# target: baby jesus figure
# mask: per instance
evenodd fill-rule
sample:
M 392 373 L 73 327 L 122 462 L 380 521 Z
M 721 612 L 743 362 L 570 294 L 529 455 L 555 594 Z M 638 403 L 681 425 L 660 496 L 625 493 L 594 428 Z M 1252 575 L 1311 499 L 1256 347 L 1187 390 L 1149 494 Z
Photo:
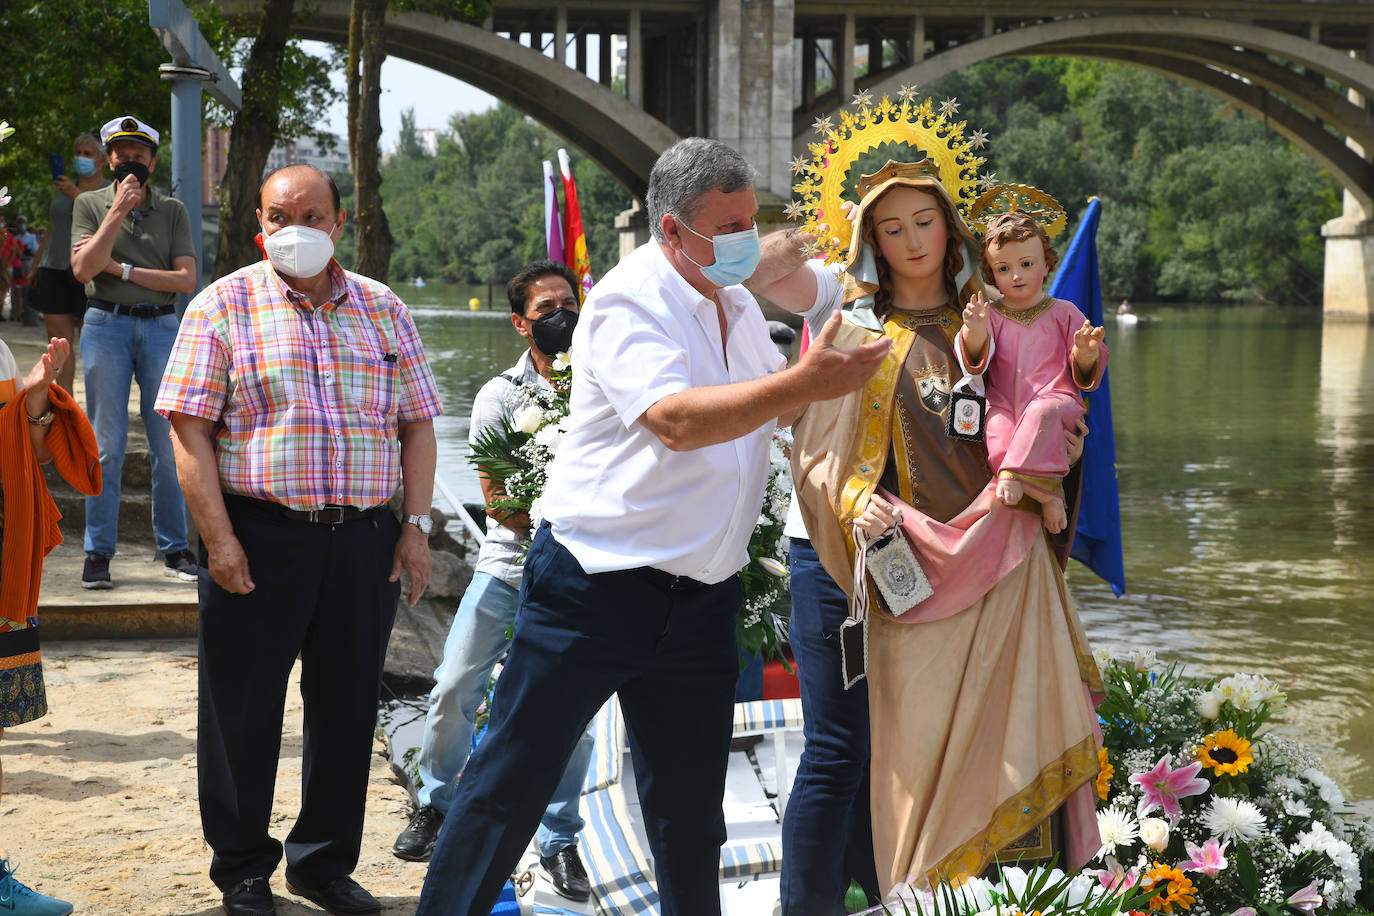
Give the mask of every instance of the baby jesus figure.
M 1040 504 L 1045 529 L 1057 534 L 1067 525 L 1062 479 L 1068 470 L 1063 431 L 1076 431 L 1086 409 L 1080 391 L 1091 391 L 1100 384 L 1108 355 L 1101 326 L 1094 328 L 1074 303 L 1049 297 L 1041 287 L 1059 259 L 1043 227 L 1029 215 L 1016 211 L 992 219 L 983 241 L 983 276 L 1000 290 L 1003 299 L 992 303 L 976 292 L 963 311 L 963 325 L 955 346 L 965 374 L 985 373 L 988 387 L 985 435 L 990 464 L 997 477 L 996 497 L 1005 505 L 1016 506 L 1026 495 Z

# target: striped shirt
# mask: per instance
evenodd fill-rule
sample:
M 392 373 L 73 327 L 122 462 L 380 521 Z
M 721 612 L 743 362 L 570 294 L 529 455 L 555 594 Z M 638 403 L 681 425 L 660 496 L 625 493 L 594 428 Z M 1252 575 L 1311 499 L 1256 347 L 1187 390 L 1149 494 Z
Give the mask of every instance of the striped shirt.
M 385 285 L 346 271 L 332 260 L 328 269 L 333 286 L 330 301 L 318 309 L 284 284 L 265 260 L 236 271 L 206 288 L 189 304 L 168 362 L 155 408 L 165 418 L 176 412 L 215 421 L 214 440 L 220 484 L 224 492 L 274 501 L 291 508 L 306 510 L 333 504 L 372 507 L 388 500 L 401 480 L 398 420 L 427 421 L 442 412 L 434 379 L 408 309 Z

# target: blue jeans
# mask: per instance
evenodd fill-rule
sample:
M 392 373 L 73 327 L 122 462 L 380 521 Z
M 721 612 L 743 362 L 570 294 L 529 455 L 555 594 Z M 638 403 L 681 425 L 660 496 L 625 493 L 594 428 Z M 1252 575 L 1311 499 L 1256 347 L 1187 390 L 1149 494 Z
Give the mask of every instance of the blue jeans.
M 137 379 L 140 390 L 140 412 L 145 428 L 151 463 L 153 527 L 157 549 L 163 553 L 187 549 L 186 508 L 177 479 L 170 437 L 170 424 L 153 409 L 179 323 L 175 314 L 152 318 L 137 318 L 92 308 L 86 314 L 80 341 L 88 415 L 98 440 L 103 486 L 100 494 L 86 498 L 85 551 L 111 556 L 115 553 L 124 456 L 126 451 L 129 418 L 128 407 L 131 379 Z
M 436 668 L 418 763 L 420 779 L 418 798 L 421 806 L 431 806 L 447 815 L 457 790 L 457 781 L 470 755 L 477 709 L 485 695 L 494 666 L 507 648 L 506 630 L 515 620 L 519 591 L 488 573 L 476 572 L 452 621 L 441 664 Z M 580 738 L 536 833 L 536 842 L 542 856 L 550 856 L 573 843 L 585 824 L 578 811 L 581 791 L 593 749 L 593 734 L 587 729 Z
M 434 849 L 416 916 L 476 916 L 489 913 L 520 857 L 587 723 L 613 693 L 619 696 L 633 761 L 645 831 L 653 858 L 662 916 L 719 916 L 719 850 L 726 836 L 722 802 L 733 721 L 733 694 L 739 671 L 734 622 L 743 601 L 739 577 L 693 590 L 671 590 L 662 578 L 638 569 L 588 574 L 544 524 L 529 550 L 511 651 L 495 690 L 492 726 L 470 759 Z
M 782 828 L 783 858 L 780 886 L 783 916 L 835 916 L 846 912 L 842 901 L 851 879 L 857 880 L 875 904 L 880 897 L 873 850 L 869 785 L 869 715 L 866 679 L 846 691 L 843 686 L 838 631 L 849 610 L 846 595 L 825 570 L 809 540 L 790 539 L 790 584 L 792 611 L 789 640 L 795 654 L 804 718 L 804 745 Z

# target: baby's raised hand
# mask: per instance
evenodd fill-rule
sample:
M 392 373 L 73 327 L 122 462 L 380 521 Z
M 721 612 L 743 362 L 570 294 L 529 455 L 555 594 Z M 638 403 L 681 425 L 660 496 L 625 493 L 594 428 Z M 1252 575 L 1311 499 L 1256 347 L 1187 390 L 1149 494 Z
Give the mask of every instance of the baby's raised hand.
M 981 361 L 988 337 L 988 303 L 982 292 L 978 291 L 974 293 L 962 313 L 963 325 L 960 334 L 963 339 L 965 354 L 971 362 L 976 363 Z
M 1094 328 L 1089 320 L 1085 319 L 1083 325 L 1074 333 L 1073 358 L 1076 365 L 1086 371 L 1095 367 L 1100 355 L 1100 346 L 1106 330 L 1102 327 Z

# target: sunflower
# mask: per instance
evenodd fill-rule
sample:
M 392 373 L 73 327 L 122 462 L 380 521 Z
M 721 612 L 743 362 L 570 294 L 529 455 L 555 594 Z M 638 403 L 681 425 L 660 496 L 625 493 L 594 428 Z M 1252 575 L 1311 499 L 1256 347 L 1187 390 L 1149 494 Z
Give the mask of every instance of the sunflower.
M 1194 902 L 1197 892 L 1191 880 L 1178 868 L 1155 862 L 1140 882 L 1141 890 L 1157 891 L 1150 899 L 1148 904 L 1150 911 L 1172 914 L 1175 904 L 1182 910 L 1190 908 Z
M 1098 757 L 1100 769 L 1096 782 L 1096 790 L 1100 800 L 1108 799 L 1110 782 L 1114 774 L 1114 767 L 1109 761 L 1108 754 L 1106 748 L 1099 748 Z
M 1198 759 L 1205 765 L 1212 768 L 1216 776 L 1235 775 L 1246 772 L 1250 764 L 1254 761 L 1250 741 L 1236 734 L 1233 730 L 1228 729 L 1207 735 L 1198 750 Z

